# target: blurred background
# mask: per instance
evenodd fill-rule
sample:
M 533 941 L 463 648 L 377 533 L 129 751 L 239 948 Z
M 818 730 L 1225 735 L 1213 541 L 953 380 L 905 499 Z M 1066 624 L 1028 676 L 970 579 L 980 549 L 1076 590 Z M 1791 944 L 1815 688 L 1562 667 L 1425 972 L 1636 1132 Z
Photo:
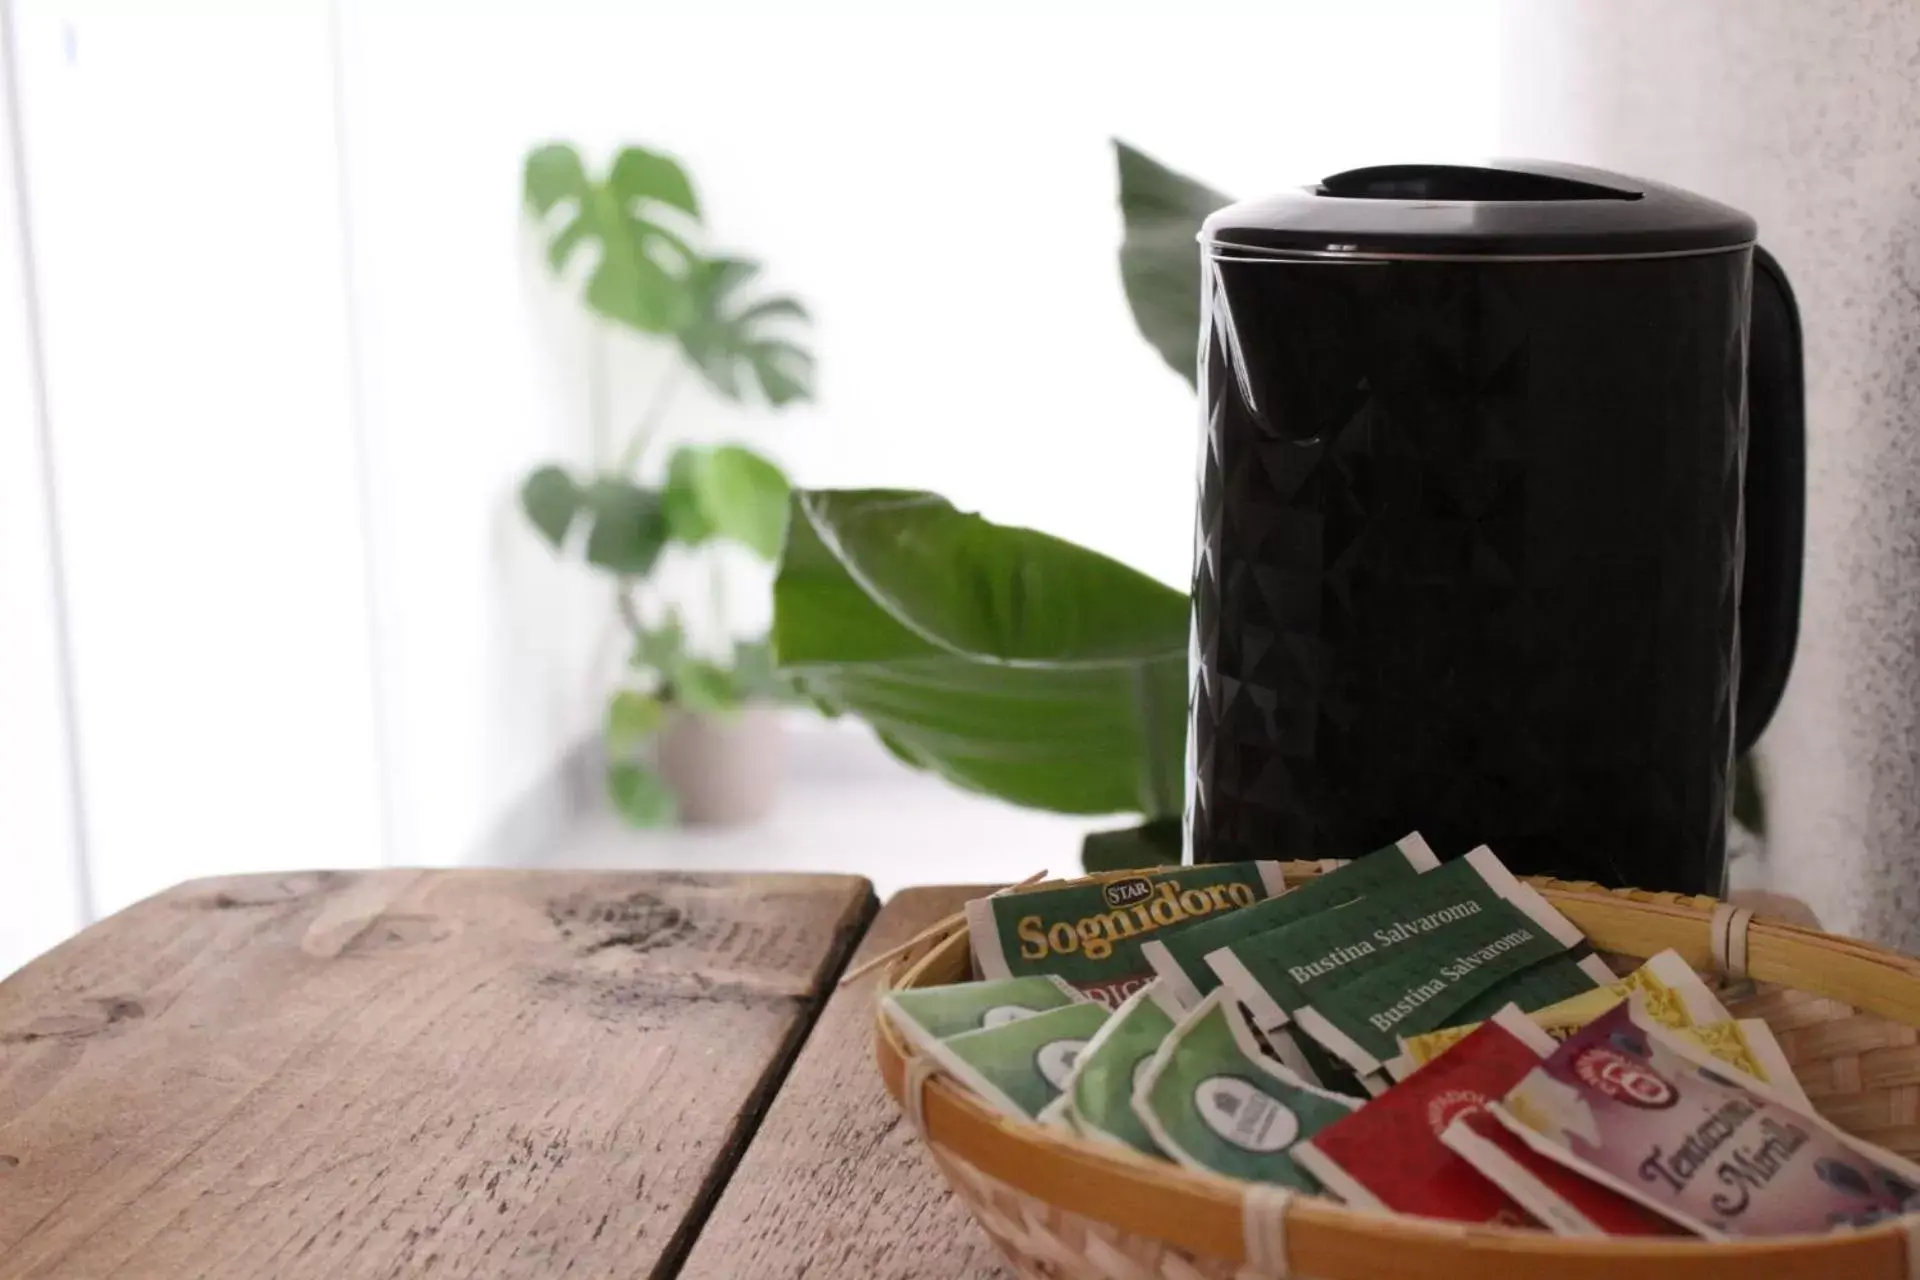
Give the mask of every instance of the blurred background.
M 898 763 L 856 719 L 827 720 L 748 673 L 749 646 L 766 632 L 773 569 L 750 531 L 773 464 L 795 485 L 934 489 L 964 508 L 1075 540 L 1178 589 L 1189 574 L 1195 439 L 1190 387 L 1141 340 L 1123 290 L 1114 138 L 1225 194 L 1256 194 L 1364 163 L 1513 153 L 1593 163 L 1688 186 L 1753 212 L 1798 289 L 1808 341 L 1810 506 L 1805 614 L 1796 676 L 1762 751 L 1768 843 L 1735 874 L 1806 897 L 1832 928 L 1920 945 L 1920 437 L 1912 429 L 1920 367 L 1920 11 L 1902 0 L 1454 0 L 1450 3 L 1105 4 L 427 3 L 422 0 L 90 5 L 0 0 L 0 960 L 1 974 L 97 917 L 190 876 L 328 866 L 580 865 L 854 870 L 896 887 L 1072 871 L 1094 816 L 1050 813 L 968 794 Z M 673 191 L 696 190 L 701 255 L 753 260 L 776 346 L 742 346 L 744 330 L 610 308 L 594 287 L 600 227 L 568 228 L 622 178 L 623 148 L 641 149 L 668 245 L 695 234 Z M 596 482 L 645 428 L 632 473 L 708 503 L 684 519 L 732 536 L 596 552 L 569 515 L 625 500 Z

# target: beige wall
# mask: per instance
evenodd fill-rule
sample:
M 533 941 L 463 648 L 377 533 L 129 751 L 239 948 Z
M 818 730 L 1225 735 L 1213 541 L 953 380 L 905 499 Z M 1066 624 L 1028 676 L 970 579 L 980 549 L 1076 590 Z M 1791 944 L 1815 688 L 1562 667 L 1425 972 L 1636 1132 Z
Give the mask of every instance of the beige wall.
M 1786 701 L 1761 747 L 1772 802 L 1768 880 L 1812 903 L 1829 926 L 1920 951 L 1920 71 L 1920 3 L 1894 0 L 1509 0 L 1505 17 L 1503 139 L 1505 150 L 1596 163 L 1685 185 L 1750 210 L 1796 286 L 1807 340 L 1810 492 L 1805 595 L 1799 656 Z

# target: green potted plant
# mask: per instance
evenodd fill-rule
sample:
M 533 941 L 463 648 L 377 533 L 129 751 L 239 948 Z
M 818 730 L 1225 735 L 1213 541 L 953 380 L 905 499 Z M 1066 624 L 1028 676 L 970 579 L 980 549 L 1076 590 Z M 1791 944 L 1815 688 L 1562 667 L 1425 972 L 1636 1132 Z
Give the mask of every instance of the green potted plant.
M 1184 801 L 1188 631 L 1187 595 L 1098 554 L 1033 530 L 996 526 L 927 492 L 797 491 L 792 531 L 775 589 L 775 642 L 785 668 L 823 709 L 863 717 L 895 756 L 964 786 L 1017 804 L 1079 815 L 1138 814 L 1138 826 L 1088 835 L 1082 857 L 1089 871 L 1179 861 Z M 1136 327 L 1172 370 L 1196 383 L 1201 289 L 1197 236 L 1203 219 L 1230 199 L 1116 140 L 1119 204 L 1125 229 L 1118 263 Z M 1736 818 L 1758 834 L 1764 816 L 1752 761 L 1741 759 L 1736 774 Z
M 527 475 L 518 495 L 527 520 L 559 555 L 576 555 L 606 575 L 631 647 L 624 681 L 609 697 L 605 720 L 608 794 L 617 810 L 636 826 L 656 826 L 676 820 L 734 821 L 757 817 L 771 802 L 777 771 L 777 726 L 767 709 L 786 695 L 763 636 L 738 641 L 721 657 L 690 646 L 681 608 L 660 589 L 655 568 L 672 544 L 705 552 L 715 601 L 723 598 L 714 543 L 733 542 L 772 562 L 780 557 L 787 532 L 790 485 L 775 463 L 739 444 L 669 446 L 666 429 L 675 390 L 690 373 L 720 398 L 780 409 L 812 396 L 813 357 L 805 342 L 806 310 L 792 296 L 753 292 L 760 264 L 744 257 L 711 253 L 703 242 L 700 204 L 688 175 L 673 158 L 637 146 L 622 147 L 601 174 L 591 172 L 574 146 L 556 142 L 536 147 L 525 159 L 523 201 L 546 235 L 547 263 L 563 279 L 587 261 L 581 299 L 595 324 L 615 326 L 669 346 L 672 359 L 644 414 L 607 455 L 580 465 L 544 464 Z

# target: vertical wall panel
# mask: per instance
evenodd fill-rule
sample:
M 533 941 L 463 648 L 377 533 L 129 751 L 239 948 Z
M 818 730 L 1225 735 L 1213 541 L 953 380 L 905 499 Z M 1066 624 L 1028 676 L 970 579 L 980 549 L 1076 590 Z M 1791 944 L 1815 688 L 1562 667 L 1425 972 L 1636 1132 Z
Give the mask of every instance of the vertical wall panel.
M 1809 486 L 1804 601 L 1797 664 L 1781 709 L 1761 744 L 1770 807 L 1766 880 L 1811 902 L 1828 927 L 1920 949 L 1920 464 L 1920 76 L 1920 6 L 1897 0 L 1514 0 L 1506 6 L 1505 140 L 1510 151 L 1598 163 L 1686 185 L 1750 211 L 1796 289 L 1806 342 Z
M 36 242 L 56 495 L 64 544 L 78 736 L 95 895 L 108 910 L 187 876 L 223 871 L 376 863 L 383 858 L 358 469 L 352 418 L 331 39 L 326 6 L 314 2 L 160 15 L 130 9 L 102 12 L 25 2 L 18 16 L 26 169 Z
M 27 229 L 21 217 L 14 83 L 5 13 L 0 9 L 0 977 L 84 923 L 85 891 L 66 703 L 67 683 L 62 648 L 56 532 L 50 509 L 43 420 L 40 405 Z

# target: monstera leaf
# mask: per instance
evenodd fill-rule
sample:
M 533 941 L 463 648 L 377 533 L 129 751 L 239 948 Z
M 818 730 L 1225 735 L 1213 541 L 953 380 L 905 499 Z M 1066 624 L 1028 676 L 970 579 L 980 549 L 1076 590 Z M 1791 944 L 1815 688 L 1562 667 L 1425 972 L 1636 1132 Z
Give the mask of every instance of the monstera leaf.
M 828 709 L 861 715 L 896 755 L 964 786 L 1022 805 L 1070 813 L 1139 812 L 1158 817 L 1180 813 L 1187 688 L 1187 609 L 1184 595 L 1104 556 L 1031 530 L 994 525 L 931 494 L 893 491 L 796 491 L 785 557 L 775 587 L 775 650 L 803 693 Z
M 523 512 L 556 551 L 562 549 L 571 531 L 582 522 L 587 527 L 586 561 L 620 575 L 639 576 L 651 570 L 670 535 L 661 493 L 617 478 L 602 477 L 582 484 L 557 465 L 547 465 L 531 473 L 521 486 L 520 499 Z
M 770 561 L 778 558 L 788 529 L 790 485 L 779 467 L 741 445 L 698 446 L 688 445 L 679 447 L 670 459 L 664 499 L 671 537 L 693 547 L 717 537 L 735 540 Z
M 1172 170 L 1124 142 L 1115 140 L 1124 235 L 1120 255 L 1121 280 L 1138 329 L 1168 364 L 1191 384 L 1196 381 L 1201 298 L 1200 252 L 1196 239 L 1205 216 L 1230 202 L 1230 198 Z
M 632 146 L 619 151 L 603 180 L 592 179 L 574 147 L 556 142 L 531 151 L 525 162 L 524 197 L 529 208 L 544 219 L 558 207 L 565 211 L 548 242 L 548 261 L 556 272 L 563 270 L 584 245 L 597 244 L 599 252 L 584 291 L 587 304 L 604 317 L 645 332 L 666 334 L 679 330 L 694 314 L 694 299 L 686 278 L 697 257 L 684 238 L 661 218 L 666 209 L 697 222 L 700 211 L 690 180 L 678 164 L 667 156 Z
M 677 334 L 684 353 L 713 389 L 728 400 L 739 401 L 746 397 L 746 380 L 751 379 L 767 402 L 776 408 L 812 396 L 813 356 L 790 336 L 783 337 L 773 326 L 778 321 L 804 322 L 809 318 L 802 304 L 788 295 L 775 295 L 748 302 L 741 295 L 760 270 L 759 264 L 743 259 L 722 257 L 694 262 L 687 279 L 692 308 L 692 318 Z

